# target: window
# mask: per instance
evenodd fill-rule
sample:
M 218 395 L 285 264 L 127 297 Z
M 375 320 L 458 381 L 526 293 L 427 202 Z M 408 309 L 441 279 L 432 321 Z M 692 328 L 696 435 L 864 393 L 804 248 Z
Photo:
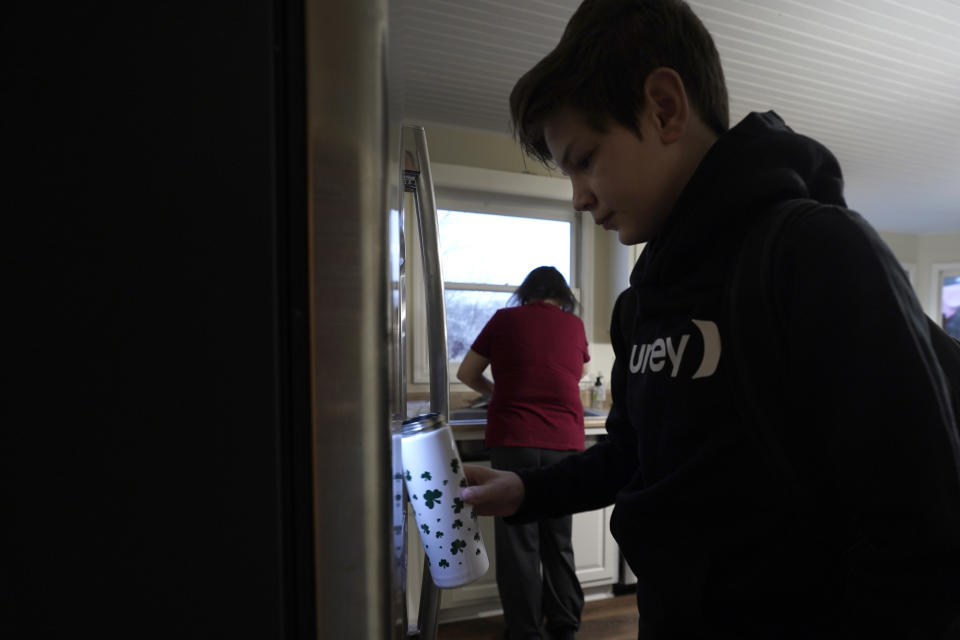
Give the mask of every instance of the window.
M 448 357 L 453 362 L 460 362 L 487 321 L 499 309 L 507 305 L 515 290 L 531 270 L 542 265 L 554 266 L 575 287 L 572 275 L 575 220 L 558 212 L 559 219 L 448 210 L 440 210 L 438 214 L 440 231 L 442 269 L 444 274 L 447 323 Z
M 545 265 L 553 266 L 562 273 L 582 305 L 580 269 L 584 230 L 578 213 L 572 210 L 568 200 L 556 200 L 515 195 L 474 192 L 460 189 L 437 188 L 438 217 L 447 322 L 447 339 L 450 381 L 456 383 L 455 371 L 484 325 L 497 310 L 508 305 L 515 290 L 532 269 Z M 412 379 L 413 383 L 423 383 L 429 380 L 425 332 L 423 328 L 422 292 L 415 292 Z M 421 275 L 407 279 L 420 289 Z
M 932 293 L 935 316 L 940 322 L 945 331 L 954 337 L 960 339 L 960 263 L 933 264 L 933 284 Z
M 941 285 L 941 315 L 942 325 L 949 334 L 956 338 L 960 339 L 960 275 L 948 275 L 943 278 Z

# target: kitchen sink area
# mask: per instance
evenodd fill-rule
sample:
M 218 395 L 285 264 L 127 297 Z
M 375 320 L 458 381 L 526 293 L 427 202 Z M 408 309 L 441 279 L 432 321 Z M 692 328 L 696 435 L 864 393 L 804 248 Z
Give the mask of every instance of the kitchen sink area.
M 487 412 L 485 408 L 464 408 L 451 410 L 450 421 L 469 421 L 486 420 Z
M 485 421 L 487 416 L 487 412 L 485 408 L 464 408 L 460 409 L 455 409 L 451 411 L 450 419 L 451 423 L 458 421 L 474 421 L 481 420 Z M 584 408 L 584 417 L 589 418 L 606 417 L 608 411 L 589 408 Z

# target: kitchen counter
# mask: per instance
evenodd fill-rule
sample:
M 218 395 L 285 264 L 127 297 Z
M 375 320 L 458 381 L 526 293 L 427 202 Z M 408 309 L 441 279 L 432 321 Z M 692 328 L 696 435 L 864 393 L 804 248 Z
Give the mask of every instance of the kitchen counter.
M 485 435 L 486 417 L 481 417 L 485 412 L 474 410 L 454 410 L 453 414 L 454 418 L 449 423 L 454 435 L 454 439 L 458 441 L 477 440 L 483 440 Z M 586 437 L 606 435 L 605 425 L 606 421 L 606 414 L 601 415 L 586 415 L 584 419 Z M 470 416 L 463 418 L 457 418 L 458 414 Z

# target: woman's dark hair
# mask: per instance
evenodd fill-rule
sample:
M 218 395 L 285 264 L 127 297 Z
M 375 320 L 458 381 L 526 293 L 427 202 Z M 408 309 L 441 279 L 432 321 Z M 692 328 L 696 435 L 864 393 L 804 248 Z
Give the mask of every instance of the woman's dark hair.
M 510 96 L 510 106 L 515 136 L 527 153 L 547 165 L 552 160 L 543 135 L 544 122 L 561 107 L 573 107 L 596 131 L 605 132 L 611 119 L 640 135 L 638 117 L 644 107 L 643 87 L 649 73 L 660 66 L 676 70 L 682 80 L 691 104 L 704 123 L 719 136 L 729 128 L 728 95 L 718 52 L 710 34 L 684 0 L 584 0 L 572 17 L 556 48 L 516 82 Z
M 555 268 L 551 266 L 541 266 L 532 270 L 517 289 L 511 298 L 511 303 L 526 304 L 533 300 L 540 300 L 553 299 L 560 302 L 560 307 L 565 311 L 573 313 L 579 305 L 562 274 Z

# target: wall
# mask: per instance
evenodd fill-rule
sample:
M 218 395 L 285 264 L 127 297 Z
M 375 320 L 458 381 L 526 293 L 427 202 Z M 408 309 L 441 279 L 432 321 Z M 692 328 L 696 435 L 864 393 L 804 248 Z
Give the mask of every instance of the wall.
M 918 259 L 918 236 L 909 234 L 880 231 L 878 233 L 891 249 L 896 257 L 903 263 L 910 264 L 916 264 Z
M 431 161 L 464 166 L 531 174 L 565 179 L 559 171 L 551 171 L 535 160 L 526 157 L 519 146 L 511 137 L 492 133 L 419 122 L 426 129 Z

